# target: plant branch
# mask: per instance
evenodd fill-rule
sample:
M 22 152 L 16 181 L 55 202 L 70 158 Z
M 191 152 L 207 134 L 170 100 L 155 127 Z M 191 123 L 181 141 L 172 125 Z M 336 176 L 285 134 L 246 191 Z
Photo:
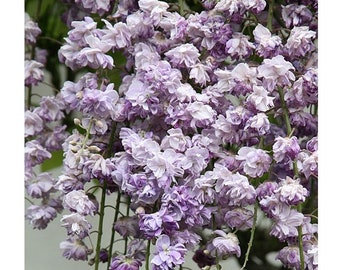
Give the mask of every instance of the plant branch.
M 257 200 L 254 205 L 254 215 L 253 222 L 252 226 L 250 239 L 248 243 L 248 247 L 246 253 L 244 262 L 242 268 L 239 270 L 241 270 L 245 269 L 248 259 L 249 259 L 250 251 L 251 250 L 254 239 L 256 225 L 257 219 L 257 213 L 258 205 Z

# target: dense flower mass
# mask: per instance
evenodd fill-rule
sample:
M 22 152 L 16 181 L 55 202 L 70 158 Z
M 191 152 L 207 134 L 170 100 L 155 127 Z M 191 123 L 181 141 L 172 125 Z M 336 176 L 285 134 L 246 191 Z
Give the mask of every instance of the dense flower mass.
M 196 1 L 122 0 L 61 0 L 32 18 L 34 5 L 29 0 L 25 17 L 25 86 L 27 91 L 24 117 L 25 131 L 25 190 L 29 204 L 25 216 L 31 228 L 41 230 L 57 218 L 65 231 L 65 239 L 60 242 L 61 255 L 67 259 L 86 261 L 97 270 L 105 263 L 108 269 L 134 270 L 143 269 L 163 270 L 186 269 L 188 260 L 192 260 L 201 269 L 218 269 L 233 256 L 244 269 L 278 269 L 265 258 L 273 251 L 278 264 L 288 269 L 318 269 L 317 213 L 318 185 L 318 27 L 318 1 L 213 0 Z M 36 92 L 38 85 L 52 88 L 52 94 Z M 104 222 L 112 223 L 108 231 Z M 60 171 L 54 174 L 55 163 Z M 98 227 L 91 222 L 97 218 Z M 124 243 L 121 250 L 118 241 Z

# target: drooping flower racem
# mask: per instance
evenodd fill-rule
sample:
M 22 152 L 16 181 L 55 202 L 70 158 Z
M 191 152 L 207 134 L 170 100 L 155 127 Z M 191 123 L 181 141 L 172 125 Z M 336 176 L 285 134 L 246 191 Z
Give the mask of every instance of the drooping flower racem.
M 317 140 L 318 106 L 317 47 L 318 43 L 317 20 L 317 0 L 303 0 L 298 3 L 257 0 L 211 0 L 189 5 L 189 1 L 129 0 L 123 1 L 101 0 L 65 0 L 55 5 L 62 10 L 67 4 L 68 10 L 60 17 L 67 27 L 51 34 L 48 27 L 39 28 L 33 21 L 26 21 L 25 45 L 27 104 L 25 115 L 25 190 L 33 204 L 27 208 L 26 219 L 34 229 L 43 229 L 62 212 L 60 219 L 66 238 L 59 246 L 65 259 L 86 261 L 95 268 L 134 270 L 144 268 L 158 270 L 185 268 L 192 251 L 194 261 L 202 269 L 220 267 L 226 258 L 234 257 L 242 264 L 250 263 L 254 254 L 264 261 L 267 255 L 258 248 L 256 238 L 259 233 L 270 249 L 272 243 L 279 241 L 282 248 L 276 255 L 283 267 L 302 268 L 301 256 L 307 270 L 318 268 L 317 222 L 318 150 Z M 55 92 L 50 96 L 36 96 L 35 86 L 43 86 L 45 69 L 52 70 L 58 67 L 54 72 L 49 72 Z M 61 164 L 61 172 L 56 176 L 38 171 L 56 160 Z M 41 44 L 49 44 L 58 33 L 65 36 L 57 54 L 55 48 L 37 48 Z M 261 210 L 270 227 L 263 229 L 254 215 Z M 42 18 L 48 18 L 45 9 L 41 9 Z M 59 74 L 59 67 L 66 68 L 66 73 Z M 252 246 L 249 254 L 245 246 Z

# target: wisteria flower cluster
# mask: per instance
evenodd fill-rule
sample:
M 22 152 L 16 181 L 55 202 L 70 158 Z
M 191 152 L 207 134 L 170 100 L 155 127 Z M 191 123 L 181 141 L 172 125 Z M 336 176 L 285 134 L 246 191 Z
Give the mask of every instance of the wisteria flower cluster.
M 57 23 L 48 21 L 48 17 L 25 13 L 25 86 L 27 91 L 25 114 L 25 189 L 30 206 L 26 210 L 26 219 L 33 229 L 43 230 L 55 219 L 65 230 L 65 238 L 60 241 L 61 254 L 67 259 L 86 261 L 97 270 L 105 264 L 108 270 L 148 270 L 189 269 L 185 263 L 191 259 L 199 269 L 221 269 L 221 263 L 231 257 L 237 258 L 244 269 L 278 269 L 265 259 L 268 252 L 276 252 L 276 260 L 286 269 L 318 269 L 317 211 L 318 185 L 318 72 L 317 64 L 318 14 L 318 0 L 289 1 L 241 0 L 168 1 L 148 0 L 64 0 L 54 3 L 62 26 L 58 37 L 51 29 Z M 49 161 L 57 162 L 57 153 L 62 153 L 61 174 L 56 176 L 48 169 L 38 170 Z M 42 95 L 34 102 L 36 86 L 46 83 L 51 87 L 54 94 Z M 39 8 L 40 12 L 51 12 L 53 5 Z M 108 219 L 113 225 L 107 232 L 103 225 Z M 48 70 L 53 78 L 51 84 L 45 81 Z M 122 250 L 118 249 L 117 241 L 124 241 Z M 268 227 L 261 226 L 261 220 L 267 221 Z M 98 228 L 92 221 L 98 218 Z M 28 3 L 27 10 L 35 6 Z M 57 70 L 63 70 L 63 77 Z

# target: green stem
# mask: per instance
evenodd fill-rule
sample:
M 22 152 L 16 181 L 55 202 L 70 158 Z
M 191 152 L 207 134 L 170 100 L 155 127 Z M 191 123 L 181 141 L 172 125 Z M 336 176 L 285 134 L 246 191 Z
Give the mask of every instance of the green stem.
M 115 232 L 114 225 L 118 219 L 118 215 L 120 211 L 119 211 L 121 200 L 121 194 L 118 190 L 116 202 L 116 208 L 115 206 L 116 212 L 115 210 L 114 220 L 112 225 L 111 236 L 109 248 L 108 255 L 108 264 L 107 269 L 109 269 L 111 261 L 112 255 L 113 243 L 114 245 L 115 239 Z
M 298 239 L 299 247 L 300 263 L 300 269 L 305 269 L 304 258 L 303 243 L 302 234 L 302 226 L 301 224 L 298 228 Z M 300 203 L 298 206 L 298 210 L 301 214 L 302 211 L 302 207 Z
M 106 158 L 110 157 L 111 154 L 113 149 L 112 150 L 115 138 L 116 124 L 116 122 L 113 122 L 112 126 L 112 130 L 110 136 L 109 142 L 106 150 L 104 154 L 104 158 Z
M 280 98 L 281 104 L 283 111 L 284 114 L 283 115 L 287 130 L 287 134 L 291 134 L 292 130 L 292 128 L 290 122 L 289 115 L 289 111 L 287 107 L 286 103 L 284 99 L 284 95 L 283 90 L 280 86 L 278 89 L 278 90 Z
M 27 100 L 27 110 L 29 110 L 31 106 L 32 98 L 31 99 L 32 95 L 32 86 L 30 86 L 28 87 Z
M 273 11 L 273 0 L 268 0 L 268 12 L 267 23 L 267 27 L 270 32 L 272 31 L 272 27 Z
M 146 268 L 144 269 L 149 270 L 149 260 L 150 254 L 151 240 L 148 240 L 147 244 L 146 259 Z
M 128 217 L 129 216 L 130 208 L 130 198 L 128 197 L 126 212 L 126 215 L 124 216 Z M 125 240 L 124 254 L 128 253 L 127 252 L 128 241 L 128 237 L 125 237 L 124 241 Z
M 285 102 L 282 88 L 278 88 L 279 93 L 281 102 L 281 105 L 284 113 L 284 117 L 287 129 L 287 134 L 292 134 L 292 128 L 290 122 L 289 115 L 289 111 Z M 304 258 L 303 247 L 302 230 L 302 226 L 301 224 L 298 228 L 298 241 L 299 245 L 300 261 L 300 269 L 304 269 Z M 299 173 L 298 172 L 297 163 L 294 159 L 293 164 L 294 175 L 297 177 Z M 298 204 L 298 210 L 301 214 L 302 212 L 302 204 Z
M 180 0 L 178 1 L 179 3 L 179 13 L 182 17 L 184 14 L 184 0 Z
M 292 127 L 291 126 L 289 116 L 289 112 L 288 108 L 284 99 L 284 95 L 283 90 L 280 86 L 278 89 L 278 90 L 280 98 L 281 104 L 281 106 L 283 110 L 283 115 L 286 126 L 287 132 L 288 135 L 291 136 L 293 131 Z M 293 163 L 294 176 L 298 176 L 298 170 L 297 163 L 295 160 Z
M 26 200 L 32 205 L 34 205 L 34 202 L 29 199 L 30 198 L 25 197 L 25 201 Z
M 248 259 L 249 259 L 250 251 L 251 250 L 254 238 L 256 225 L 257 219 L 257 213 L 258 205 L 257 200 L 254 205 L 254 215 L 253 222 L 252 226 L 250 239 L 248 243 L 248 247 L 246 253 L 244 262 L 242 268 L 239 270 L 243 270 L 246 266 Z
M 95 262 L 95 270 L 98 270 L 99 268 L 100 256 L 101 242 L 103 231 L 104 210 L 105 206 L 105 201 L 107 185 L 106 181 L 104 181 L 103 184 L 101 199 L 101 201 L 99 213 L 99 218 L 98 233 L 96 249 Z
M 84 151 L 85 147 L 90 135 L 90 131 L 92 127 L 93 123 L 93 119 L 91 118 L 90 120 L 89 127 L 87 128 L 85 137 L 82 144 L 81 152 Z

